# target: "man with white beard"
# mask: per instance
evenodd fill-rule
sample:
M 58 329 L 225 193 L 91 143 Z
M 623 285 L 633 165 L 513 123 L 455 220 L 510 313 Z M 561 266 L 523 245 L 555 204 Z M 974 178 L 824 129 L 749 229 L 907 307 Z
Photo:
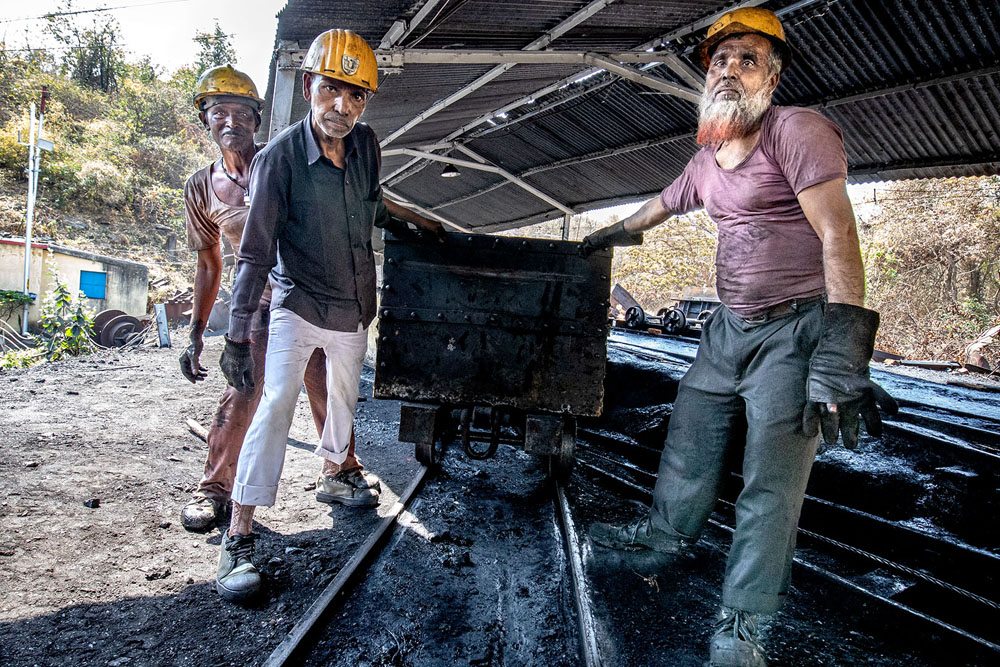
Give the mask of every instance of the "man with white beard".
M 631 216 L 584 239 L 581 251 L 642 243 L 642 233 L 676 215 L 704 207 L 718 226 L 717 283 L 721 306 L 705 324 L 695 362 L 680 383 L 659 468 L 652 507 L 646 516 L 624 525 L 594 523 L 589 534 L 596 543 L 618 549 L 649 549 L 673 555 L 699 537 L 716 503 L 733 449 L 743 444 L 743 487 L 735 506 L 735 529 L 722 592 L 722 606 L 710 645 L 710 665 L 762 666 L 767 664 L 758 631 L 759 616 L 778 612 L 787 594 L 798 519 L 820 433 L 831 446 L 841 434 L 846 448 L 857 446 L 859 413 L 870 435 L 882 434 L 878 407 L 894 414 L 896 402 L 869 379 L 868 365 L 873 349 L 879 314 L 864 308 L 864 272 L 852 207 L 846 192 L 847 165 L 840 128 L 819 114 L 804 108 L 771 106 L 771 97 L 791 56 L 781 23 L 771 11 L 744 7 L 723 15 L 710 29 L 698 52 L 708 73 L 699 116 L 698 142 L 701 146 L 680 177 Z

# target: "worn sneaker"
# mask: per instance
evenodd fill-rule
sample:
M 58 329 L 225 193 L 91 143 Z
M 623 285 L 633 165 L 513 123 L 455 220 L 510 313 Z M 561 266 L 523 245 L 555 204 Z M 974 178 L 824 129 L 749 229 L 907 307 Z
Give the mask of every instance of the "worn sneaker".
M 244 535 L 238 534 L 230 536 L 228 529 L 223 532 L 222 547 L 217 571 L 216 588 L 221 597 L 232 602 L 246 602 L 258 595 L 262 586 L 262 580 L 259 572 L 252 562 L 254 542 L 257 536 L 253 534 Z
M 377 493 L 381 493 L 381 486 L 379 478 L 375 475 L 370 473 L 359 467 L 348 470 L 345 474 L 348 482 L 357 488 L 362 489 L 369 488 L 373 489 Z
M 758 616 L 746 611 L 723 607 L 720 613 L 720 620 L 716 623 L 715 631 L 710 644 L 710 666 L 715 667 L 767 667 L 767 661 L 759 639 Z
M 356 507 L 370 508 L 378 505 L 379 493 L 372 488 L 360 488 L 351 482 L 350 472 L 341 471 L 333 476 L 319 474 L 316 485 L 316 498 L 319 502 L 332 504 L 336 503 Z
M 187 531 L 204 531 L 214 526 L 218 519 L 222 506 L 222 502 L 200 495 L 196 495 L 181 509 L 181 524 Z
M 592 524 L 589 531 L 592 540 L 598 544 L 615 549 L 628 550 L 651 549 L 658 552 L 670 554 L 678 554 L 682 547 L 682 541 L 678 538 L 653 527 L 648 515 L 632 522 L 622 525 L 599 523 Z

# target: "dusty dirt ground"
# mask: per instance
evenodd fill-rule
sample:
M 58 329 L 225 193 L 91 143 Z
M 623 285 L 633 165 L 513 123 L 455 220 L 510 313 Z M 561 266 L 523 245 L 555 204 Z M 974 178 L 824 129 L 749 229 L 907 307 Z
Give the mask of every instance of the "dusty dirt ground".
M 319 470 L 320 460 L 310 452 L 316 439 L 306 403 L 299 403 L 276 507 L 260 511 L 258 557 L 270 583 L 269 595 L 258 607 L 245 609 L 221 602 L 213 587 L 221 533 L 193 534 L 180 527 L 179 511 L 201 476 L 206 445 L 187 431 L 186 418 L 208 425 L 225 382 L 214 362 L 222 348 L 220 337 L 207 339 L 204 357 L 211 369 L 209 379 L 195 387 L 182 378 L 176 364 L 180 349 L 145 348 L 105 353 L 0 375 L 0 479 L 4 492 L 0 512 L 0 665 L 106 664 L 111 665 L 185 664 L 206 665 L 253 664 L 265 647 L 275 645 L 378 521 L 377 512 L 318 504 L 309 488 Z M 383 513 L 416 471 L 411 449 L 395 443 L 399 409 L 396 403 L 371 400 L 370 376 L 363 384 L 357 419 L 359 457 L 383 478 Z M 172 332 L 175 345 L 186 338 L 186 329 Z M 96 509 L 84 505 L 95 498 L 100 502 Z

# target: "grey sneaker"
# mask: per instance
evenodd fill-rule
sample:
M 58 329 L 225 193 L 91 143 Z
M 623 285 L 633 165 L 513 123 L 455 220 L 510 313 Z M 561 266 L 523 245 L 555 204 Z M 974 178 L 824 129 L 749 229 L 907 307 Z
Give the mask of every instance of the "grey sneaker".
M 222 507 L 222 502 L 200 495 L 196 495 L 181 509 L 181 524 L 187 531 L 203 531 L 207 530 L 215 525 Z
M 767 667 L 767 661 L 759 639 L 758 616 L 746 611 L 723 607 L 720 613 L 720 620 L 716 623 L 715 631 L 710 644 L 710 666 L 715 667 Z
M 223 532 L 222 547 L 217 571 L 216 588 L 221 597 L 232 602 L 244 602 L 250 600 L 260 593 L 262 582 L 260 574 L 252 562 L 254 542 L 256 538 L 255 534 L 230 536 L 228 529 Z
M 650 549 L 661 553 L 674 554 L 679 553 L 683 545 L 680 539 L 653 527 L 648 515 L 632 522 L 622 525 L 599 523 L 592 524 L 589 530 L 590 538 L 598 544 L 615 549 L 626 550 Z
M 333 476 L 319 475 L 316 485 L 316 498 L 318 502 L 333 504 L 334 503 L 350 506 L 368 508 L 378 506 L 379 493 L 372 488 L 360 488 L 351 482 L 350 472 L 342 471 Z

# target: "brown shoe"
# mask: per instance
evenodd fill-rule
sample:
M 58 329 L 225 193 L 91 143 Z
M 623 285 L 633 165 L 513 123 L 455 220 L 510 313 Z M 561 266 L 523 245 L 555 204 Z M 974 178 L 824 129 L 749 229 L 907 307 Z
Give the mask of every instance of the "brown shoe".
M 200 495 L 196 495 L 181 509 L 181 523 L 186 530 L 200 532 L 212 528 L 216 523 L 223 506 L 222 502 Z
M 352 483 L 349 478 L 350 472 L 342 471 L 333 476 L 319 474 L 316 485 L 316 498 L 318 502 L 331 504 L 335 503 L 350 506 L 368 508 L 378 506 L 379 494 L 373 488 L 359 488 Z

